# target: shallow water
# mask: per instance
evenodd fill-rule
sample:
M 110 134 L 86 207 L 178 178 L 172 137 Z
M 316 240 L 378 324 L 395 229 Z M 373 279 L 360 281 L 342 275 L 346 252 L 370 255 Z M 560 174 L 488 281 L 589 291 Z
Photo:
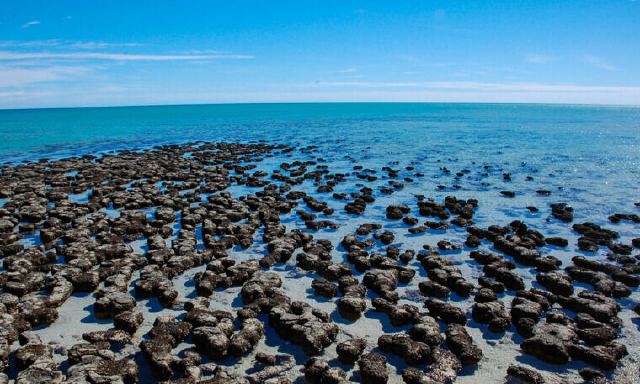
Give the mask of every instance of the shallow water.
M 620 242 L 627 244 L 640 235 L 639 223 L 610 223 L 606 217 L 617 212 L 638 213 L 640 166 L 640 108 L 529 105 L 451 104 L 275 104 L 267 105 L 235 105 L 0 111 L 0 161 L 11 162 L 105 152 L 117 149 L 139 149 L 159 144 L 203 140 L 248 142 L 258 140 L 291 145 L 300 149 L 310 145 L 319 146 L 315 154 L 326 160 L 332 172 L 350 172 L 355 163 L 378 171 L 387 164 L 397 169 L 412 165 L 416 170 L 400 174 L 407 177 L 418 171 L 425 175 L 391 195 L 376 194 L 376 200 L 360 218 L 343 212 L 344 203 L 317 192 L 310 181 L 294 189 L 306 191 L 336 210 L 329 219 L 341 225 L 338 230 L 321 230 L 313 234 L 316 239 L 330 239 L 335 246 L 364 222 L 379 222 L 397 235 L 393 244 L 402 249 L 420 250 L 423 244 L 435 245 L 441 239 L 463 242 L 467 234 L 462 227 L 410 236 L 402 223 L 385 219 L 385 208 L 390 204 L 406 204 L 412 207 L 412 216 L 418 217 L 415 194 L 423 194 L 441 203 L 446 195 L 478 199 L 480 205 L 474 217 L 475 225 L 484 228 L 492 224 L 505 225 L 518 219 L 547 236 L 564 236 L 571 244 L 566 248 L 543 247 L 541 252 L 559 257 L 564 266 L 571 265 L 571 257 L 581 253 L 575 245 L 578 237 L 569 224 L 550 218 L 549 203 L 566 202 L 574 207 L 574 222 L 592 222 L 620 232 Z M 501 382 L 509 365 L 516 362 L 575 381 L 582 361 L 556 367 L 521 353 L 518 343 L 522 340 L 513 327 L 502 336 L 488 332 L 486 325 L 470 322 L 467 328 L 486 356 L 476 369 L 464 369 L 456 383 Z M 354 323 L 341 318 L 335 310 L 335 302 L 312 295 L 311 282 L 316 275 L 297 271 L 294 262 L 272 268 L 282 276 L 285 292 L 293 299 L 305 300 L 331 314 L 341 328 L 338 342 L 353 336 L 365 337 L 373 349 L 381 332 L 399 332 L 404 328 L 391 326 L 385 315 L 370 311 Z M 38 331 L 45 342 L 54 341 L 68 345 L 77 342 L 72 335 L 111 326 L 92 317 L 92 296 L 72 296 L 60 309 L 60 318 L 51 326 Z M 631 309 L 640 299 L 638 288 L 629 299 L 620 300 L 623 323 L 620 341 L 626 344 L 630 352 L 616 372 L 616 381 L 640 382 L 640 334 L 637 317 Z M 294 354 L 301 365 L 306 360 L 300 348 L 282 340 L 271 329 L 255 350 L 279 351 Z M 468 279 L 476 283 L 482 267 L 468 258 L 468 249 L 447 255 Z M 138 306 L 145 314 L 145 324 L 138 334 L 145 335 L 158 314 L 182 311 L 162 308 L 154 299 L 138 301 Z M 212 295 L 212 307 L 223 309 L 240 307 L 239 288 L 231 288 Z M 409 285 L 399 285 L 402 301 L 416 303 L 425 299 L 416 293 L 418 282 L 427 278 L 417 261 L 411 264 L 420 272 Z M 192 276 L 203 267 L 186 272 L 173 282 L 183 298 L 195 297 Z M 257 168 L 271 171 L 284 161 L 309 158 L 303 151 L 295 151 L 290 159 L 279 156 L 265 159 Z M 229 255 L 239 261 L 263 256 L 265 246 L 258 241 L 250 249 Z M 537 286 L 534 269 L 518 268 L 518 272 L 528 286 Z M 293 214 L 281 217 L 288 229 L 307 229 Z M 243 371 L 252 369 L 251 355 L 228 363 Z M 389 353 L 390 370 L 399 374 L 406 364 Z M 257 189 L 235 186 L 228 190 L 237 198 Z M 334 192 L 355 192 L 353 183 L 339 184 Z M 333 250 L 333 261 L 342 262 L 346 254 L 339 248 Z M 462 307 L 470 310 L 473 301 L 451 296 Z M 78 203 L 86 202 L 89 191 L 69 197 Z M 498 296 L 508 308 L 513 293 Z M 329 359 L 335 357 L 335 343 L 324 352 Z M 537 196 L 536 189 L 551 190 L 551 197 Z M 514 199 L 499 195 L 502 190 L 516 191 Z M 387 180 L 380 178 L 370 187 L 386 185 Z M 455 173 L 464 169 L 471 171 L 456 180 Z M 143 255 L 144 244 L 133 244 L 135 250 Z M 605 261 L 605 249 L 593 258 Z M 537 206 L 540 211 L 532 214 L 526 207 Z M 479 249 L 494 250 L 485 241 Z M 357 372 L 349 371 L 349 377 L 357 381 Z M 511 174 L 511 181 L 503 180 L 503 173 Z M 402 382 L 398 375 L 389 382 Z M 24 245 L 35 245 L 30 237 Z M 441 168 L 452 170 L 448 175 Z

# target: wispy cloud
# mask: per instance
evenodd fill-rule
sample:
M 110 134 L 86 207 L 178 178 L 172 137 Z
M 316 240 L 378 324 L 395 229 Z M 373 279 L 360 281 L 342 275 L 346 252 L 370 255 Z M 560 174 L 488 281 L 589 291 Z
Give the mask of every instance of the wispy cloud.
M 424 67 L 443 68 L 460 66 L 460 63 L 452 62 L 437 62 L 429 61 L 425 59 L 409 54 L 403 54 L 398 56 L 397 55 L 397 59 L 411 63 L 411 65 L 418 67 Z
M 255 57 L 248 55 L 227 54 L 213 55 L 177 55 L 155 54 L 140 54 L 118 53 L 88 52 L 24 52 L 0 51 L 0 60 L 5 61 L 13 60 L 54 59 L 60 59 L 65 60 L 69 59 L 86 60 L 134 61 L 186 61 L 207 60 L 230 59 L 252 59 Z
M 537 64 L 546 64 L 551 62 L 555 60 L 555 58 L 551 56 L 539 54 L 529 54 L 525 56 L 525 60 L 530 63 Z
M 491 72 L 485 69 L 477 69 L 475 70 L 467 70 L 455 71 L 452 75 L 457 78 L 475 78 L 487 76 Z
M 15 40 L 0 40 L 0 47 L 5 48 L 20 48 L 43 47 L 52 47 L 59 46 L 62 40 L 56 39 L 48 39 L 46 40 L 31 40 L 27 41 Z
M 619 71 L 619 68 L 613 65 L 604 59 L 600 57 L 592 55 L 585 55 L 583 58 L 585 62 L 597 68 L 608 71 Z
M 21 28 L 26 29 L 31 27 L 37 25 L 41 24 L 41 21 L 37 20 L 34 20 L 27 22 L 21 26 Z
M 640 87 L 624 86 L 601 86 L 560 84 L 516 82 L 516 83 L 473 82 L 469 81 L 444 81 L 440 82 L 319 82 L 300 84 L 290 84 L 289 86 L 296 88 L 407 88 L 448 90 L 471 91 L 510 92 L 568 92 L 572 93 L 589 92 L 628 92 L 640 94 Z
M 92 50 L 116 47 L 135 47 L 142 46 L 142 44 L 133 42 L 119 43 L 108 42 L 100 41 L 80 41 L 78 42 L 73 42 L 68 45 L 73 48 Z
M 357 73 L 360 71 L 356 68 L 350 67 L 351 68 L 346 68 L 336 71 L 336 73 L 343 74 L 352 74 Z
M 640 87 L 600 87 L 588 89 L 603 89 L 607 91 L 553 92 L 545 92 L 546 87 L 538 87 L 541 91 L 520 92 L 516 91 L 490 91 L 465 89 L 389 88 L 334 88 L 283 88 L 283 85 L 269 89 L 242 90 L 225 92 L 214 90 L 196 90 L 189 87 L 163 92 L 140 85 L 133 86 L 128 82 L 124 85 L 113 84 L 102 87 L 93 85 L 91 87 L 30 89 L 20 97 L 2 97 L 0 89 L 0 108 L 8 108 L 78 106 L 161 104 L 214 103 L 269 102 L 361 102 L 365 101 L 380 102 L 434 102 L 533 103 L 598 104 L 640 105 Z
M 252 59 L 253 56 L 220 51 L 204 50 L 191 53 L 162 52 L 158 53 L 141 52 L 134 48 L 143 45 L 135 42 L 76 41 L 60 39 L 26 41 L 16 40 L 0 40 L 0 103 L 7 105 L 23 105 L 18 100 L 35 100 L 40 97 L 52 99 L 73 93 L 69 89 L 90 79 L 94 84 L 114 80 L 110 75 L 109 69 L 125 63 L 182 61 L 192 63 L 210 63 L 217 60 L 239 60 Z M 102 88 L 93 85 L 87 92 L 127 95 L 123 88 Z M 118 48 L 127 48 L 126 52 L 114 52 Z
M 8 99 L 13 99 L 23 97 L 27 95 L 28 94 L 24 91 L 0 91 L 0 100 L 5 98 Z
M 0 47 L 5 48 L 43 48 L 72 49 L 95 50 L 108 48 L 127 47 L 138 47 L 144 44 L 133 42 L 116 42 L 94 41 L 75 41 L 60 39 L 47 39 L 45 40 L 28 40 L 24 41 L 20 40 L 0 40 Z
M 0 66 L 0 88 L 21 87 L 27 86 L 39 83 L 57 81 L 86 74 L 94 71 L 94 68 L 89 66 Z
M 58 61 L 111 61 L 124 62 L 147 61 L 175 61 L 210 62 L 216 60 L 239 60 L 254 59 L 252 55 L 235 54 L 231 52 L 206 49 L 181 52 L 171 52 L 153 53 L 136 51 L 132 49 L 144 45 L 138 42 L 83 41 L 78 41 L 63 39 L 46 39 L 42 40 L 0 40 L 0 62 L 22 62 L 37 61 L 41 64 L 50 63 Z M 118 48 L 133 48 L 122 53 Z
M 168 52 L 170 53 L 196 55 L 216 55 L 229 54 L 232 52 L 226 51 L 215 50 L 209 49 L 193 49 L 192 50 L 174 51 Z

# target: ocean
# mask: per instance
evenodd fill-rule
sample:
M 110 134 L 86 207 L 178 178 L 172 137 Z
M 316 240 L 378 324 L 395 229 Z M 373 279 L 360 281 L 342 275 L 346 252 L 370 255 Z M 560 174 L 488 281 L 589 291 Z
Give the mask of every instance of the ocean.
M 341 226 L 336 230 L 320 230 L 314 235 L 337 244 L 363 222 L 379 222 L 399 234 L 394 245 L 417 250 L 424 245 L 434 245 L 440 240 L 465 241 L 465 228 L 429 232 L 421 236 L 407 234 L 402 225 L 385 219 L 385 207 L 391 204 L 415 204 L 415 195 L 421 194 L 440 202 L 448 195 L 479 200 L 474 225 L 484 228 L 494 224 L 505 225 L 518 219 L 547 236 L 560 236 L 569 239 L 570 247 L 546 247 L 540 252 L 557 257 L 567 267 L 575 255 L 583 254 L 575 245 L 579 235 L 566 223 L 552 218 L 550 203 L 566 203 L 574 208 L 574 223 L 591 222 L 619 232 L 622 244 L 640 236 L 639 224 L 627 221 L 612 223 L 606 218 L 615 213 L 639 214 L 640 187 L 640 107 L 564 105 L 396 103 L 303 103 L 299 104 L 240 104 L 17 110 L 0 110 L 0 163 L 6 166 L 43 159 L 55 159 L 90 154 L 97 155 L 122 150 L 144 150 L 160 145 L 199 142 L 226 142 L 284 144 L 300 149 L 315 145 L 316 153 L 335 172 L 350 172 L 355 164 L 371 169 L 411 167 L 424 176 L 406 182 L 403 188 L 390 195 L 380 196 L 362 217 L 355 218 L 341 210 L 344 203 L 329 201 L 336 213 L 330 218 Z M 521 337 L 512 328 L 501 336 L 488 332 L 486 325 L 470 321 L 468 330 L 486 355 L 476 369 L 464 368 L 456 383 L 501 381 L 509 364 L 520 363 L 573 381 L 585 363 L 575 361 L 562 366 L 550 365 L 520 352 Z M 640 301 L 640 291 L 636 287 L 629 298 L 620 299 L 622 324 L 620 340 L 630 352 L 613 376 L 617 379 L 637 379 L 640 359 L 640 323 L 631 308 Z M 44 341 L 68 342 L 78 329 L 89 330 L 94 324 L 87 306 L 94 300 L 73 296 L 61 309 L 61 318 L 50 327 L 39 331 Z M 331 313 L 336 304 L 309 294 L 312 277 L 301 274 L 289 265 L 275 268 L 285 279 L 285 290 L 294 298 L 307 301 Z M 344 334 L 365 336 L 373 347 L 380 333 L 390 329 L 383 316 L 369 315 L 354 323 L 340 322 Z M 474 284 L 483 269 L 469 259 L 467 249 L 448 256 Z M 399 288 L 403 300 L 421 304 L 415 282 Z M 527 287 L 538 287 L 535 268 L 517 268 Z M 181 295 L 190 296 L 192 271 L 176 281 Z M 259 168 L 270 172 L 289 157 L 268 158 Z M 160 310 L 145 302 L 140 305 L 149 324 Z M 394 382 L 401 382 L 402 361 L 390 360 Z M 469 311 L 474 299 L 454 298 L 456 304 Z M 233 195 L 247 195 L 256 189 L 233 186 Z M 218 302 L 233 306 L 235 298 L 221 293 Z M 508 309 L 514 293 L 506 293 L 499 297 Z M 605 248 L 591 258 L 607 262 Z M 265 349 L 282 351 L 275 342 L 268 340 Z M 333 250 L 334 260 L 344 261 L 344 252 Z M 305 159 L 305 151 L 293 152 L 292 159 Z M 297 225 L 294 220 L 284 220 L 289 230 Z M 427 279 L 424 271 L 418 272 L 417 281 Z M 514 192 L 514 198 L 505 197 L 500 191 Z M 548 197 L 535 192 L 542 189 L 549 191 Z M 131 245 L 144 254 L 140 243 Z M 577 289 L 590 289 L 587 285 L 576 284 Z M 312 193 L 326 201 L 327 195 Z M 299 354 L 294 347 L 286 351 Z M 526 207 L 539 208 L 536 213 Z
M 15 163 L 27 160 L 52 159 L 78 155 L 106 153 L 121 149 L 143 149 L 158 145 L 202 141 L 265 142 L 289 144 L 299 147 L 319 145 L 329 157 L 350 153 L 362 160 L 371 162 L 418 161 L 431 168 L 448 167 L 473 162 L 508 166 L 513 175 L 535 173 L 543 177 L 575 204 L 583 204 L 597 215 L 604 215 L 627 206 L 638 198 L 636 185 L 640 175 L 640 107 L 519 104 L 393 103 L 302 103 L 298 104 L 236 104 L 15 110 L 0 110 L 0 163 Z M 523 186 L 535 188 L 535 182 Z

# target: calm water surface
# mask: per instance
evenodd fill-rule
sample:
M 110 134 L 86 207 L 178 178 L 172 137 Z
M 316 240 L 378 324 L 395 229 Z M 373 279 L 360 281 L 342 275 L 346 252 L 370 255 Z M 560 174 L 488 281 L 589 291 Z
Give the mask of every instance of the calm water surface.
M 365 221 L 386 222 L 384 227 L 395 232 L 400 248 L 420 249 L 423 244 L 434 245 L 440 239 L 464 241 L 465 229 L 410 237 L 400 225 L 385 221 L 384 208 L 389 204 L 407 204 L 415 208 L 415 194 L 424 194 L 441 202 L 446 195 L 479 199 L 479 208 L 474 220 L 478 226 L 505 225 L 518 218 L 547 236 L 564 236 L 572 244 L 566 249 L 544 249 L 542 253 L 557 256 L 565 267 L 579 251 L 575 246 L 577 236 L 570 225 L 550 218 L 549 203 L 566 202 L 575 207 L 575 222 L 591 221 L 621 232 L 621 242 L 629 244 L 632 238 L 640 236 L 639 224 L 608 222 L 607 217 L 616 212 L 639 213 L 633 203 L 640 200 L 640 108 L 539 105 L 365 103 L 361 104 L 272 104 L 216 105 L 0 111 L 0 162 L 4 163 L 107 152 L 119 149 L 141 149 L 156 145 L 197 141 L 265 141 L 303 147 L 315 144 L 333 172 L 348 172 L 355 163 L 378 170 L 384 166 L 404 167 L 409 164 L 425 175 L 393 195 L 380 197 L 362 218 L 355 219 L 341 211 L 343 204 L 322 195 L 315 195 L 337 210 L 333 219 L 342 226 L 336 231 L 320 231 L 315 237 L 331 239 L 335 244 Z M 512 329 L 503 335 L 490 334 L 485 326 L 471 322 L 470 331 L 486 355 L 477 369 L 464 371 L 457 382 L 493 382 L 502 378 L 509 364 L 516 362 L 575 379 L 577 370 L 585 365 L 579 362 L 560 367 L 545 364 L 521 353 L 518 344 L 522 341 Z M 639 322 L 631 309 L 640 299 L 640 294 L 636 288 L 631 298 L 621 300 L 623 325 L 621 341 L 628 346 L 630 353 L 616 374 L 617 379 L 639 380 L 640 342 Z M 44 340 L 62 340 L 69 329 L 90 325 L 73 320 L 92 315 L 84 307 L 92 298 L 74 298 L 61 309 L 61 319 L 41 334 Z M 301 276 L 287 267 L 280 268 L 287 290 L 294 299 L 312 300 L 314 305 L 330 312 L 335 309 L 335 303 L 319 301 L 309 293 L 312 276 Z M 354 324 L 340 324 L 345 333 L 369 338 L 373 346 L 384 325 L 384 317 L 364 317 Z M 467 277 L 475 282 L 482 270 L 463 253 L 450 256 Z M 410 286 L 400 288 L 405 300 L 415 300 L 417 283 L 425 278 L 423 273 Z M 187 284 L 192 271 L 175 283 L 187 297 L 194 288 Z M 529 286 L 536 286 L 534 270 L 524 269 L 518 271 Z M 272 159 L 259 166 L 267 170 L 275 168 L 284 159 Z M 231 291 L 228 298 L 220 293 L 219 303 L 232 303 L 238 292 Z M 500 195 L 501 190 L 516 191 L 516 198 L 508 199 Z M 550 197 L 537 196 L 536 189 L 546 189 L 552 192 Z M 473 301 L 459 300 L 458 305 L 469 309 Z M 343 261 L 344 252 L 335 251 L 335 261 Z M 471 171 L 456 180 L 455 173 L 466 169 Z M 507 294 L 501 298 L 508 308 L 512 298 Z M 541 212 L 529 213 L 526 206 L 537 206 Z M 606 260 L 605 249 L 593 258 Z M 503 180 L 503 173 L 511 174 L 511 182 Z M 232 190 L 234 194 L 247 194 L 249 190 Z M 392 360 L 400 372 L 403 364 Z M 489 166 L 486 177 L 481 175 L 485 166 Z M 450 174 L 441 172 L 443 167 L 452 170 Z

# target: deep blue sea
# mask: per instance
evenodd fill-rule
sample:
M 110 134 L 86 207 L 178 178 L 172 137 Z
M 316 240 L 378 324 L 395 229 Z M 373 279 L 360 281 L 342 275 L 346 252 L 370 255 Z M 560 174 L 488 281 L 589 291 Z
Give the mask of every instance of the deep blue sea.
M 474 220 L 478 226 L 505 225 L 518 218 L 547 236 L 563 236 L 572 244 L 566 249 L 545 249 L 542 253 L 557 256 L 565 267 L 579 251 L 575 245 L 578 236 L 568 224 L 551 218 L 549 203 L 566 202 L 575 208 L 575 222 L 590 221 L 620 232 L 620 242 L 630 244 L 632 238 L 640 237 L 640 225 L 628 222 L 610 223 L 606 217 L 617 212 L 640 214 L 640 208 L 634 205 L 640 198 L 640 107 L 500 104 L 346 103 L 320 103 L 316 104 L 248 104 L 19 110 L 0 110 L 0 164 L 87 154 L 96 154 L 122 149 L 145 149 L 156 145 L 201 141 L 222 141 L 283 143 L 299 148 L 315 145 L 332 170 L 348 172 L 356 164 L 380 170 L 383 166 L 404 167 L 410 165 L 425 176 L 407 184 L 402 191 L 378 199 L 362 218 L 355 219 L 341 211 L 343 205 L 330 201 L 337 213 L 331 218 L 342 226 L 336 231 L 321 231 L 317 237 L 330 239 L 335 244 L 365 221 L 385 222 L 384 208 L 390 204 L 415 204 L 415 194 L 423 194 L 440 202 L 448 195 L 479 200 L 479 208 Z M 457 382 L 496 382 L 502 379 L 509 364 L 516 362 L 559 375 L 575 382 L 577 369 L 586 366 L 579 361 L 561 367 L 545 364 L 521 353 L 518 345 L 522 340 L 511 330 L 500 337 L 487 333 L 486 326 L 471 322 L 469 331 L 485 352 L 485 358 L 477 369 L 463 371 Z M 640 291 L 636 288 L 630 298 L 620 300 L 623 323 L 620 341 L 628 346 L 630 354 L 615 374 L 615 379 L 630 383 L 639 378 L 640 346 L 639 321 L 631 309 L 640 299 Z M 443 239 L 463 241 L 466 235 L 464 229 L 418 237 L 407 235 L 406 230 L 393 223 L 387 223 L 386 228 L 399 231 L 398 240 L 401 247 L 416 249 Z M 44 340 L 65 339 L 65 332 L 84 326 L 75 320 L 86 315 L 82 305 L 70 303 L 61 313 L 61 319 L 42 334 Z M 373 345 L 381 329 L 379 318 L 366 317 L 351 325 L 342 325 L 345 332 L 372 338 Z M 314 301 L 313 295 L 308 295 L 310 278 L 296 275 L 284 283 L 291 297 Z M 467 278 L 476 279 L 482 275 L 480 268 L 463 253 L 451 257 Z M 528 286 L 536 286 L 534 269 L 518 269 Z M 415 286 L 402 287 L 403 300 L 414 300 Z M 314 305 L 332 312 L 333 303 L 317 301 Z M 266 160 L 262 167 L 277 167 L 283 159 Z M 515 191 L 515 198 L 506 198 L 499 193 L 503 190 Z M 537 189 L 548 189 L 552 194 L 547 197 L 536 194 Z M 605 249 L 593 258 L 606 261 Z M 474 303 L 470 301 L 456 303 L 468 309 Z M 502 300 L 508 306 L 512 299 L 506 293 Z M 527 206 L 536 206 L 540 212 L 531 213 Z M 293 274 L 289 269 L 282 269 L 283 276 Z M 185 295 L 194 289 L 185 284 Z M 511 181 L 504 180 L 504 173 L 510 174 Z

